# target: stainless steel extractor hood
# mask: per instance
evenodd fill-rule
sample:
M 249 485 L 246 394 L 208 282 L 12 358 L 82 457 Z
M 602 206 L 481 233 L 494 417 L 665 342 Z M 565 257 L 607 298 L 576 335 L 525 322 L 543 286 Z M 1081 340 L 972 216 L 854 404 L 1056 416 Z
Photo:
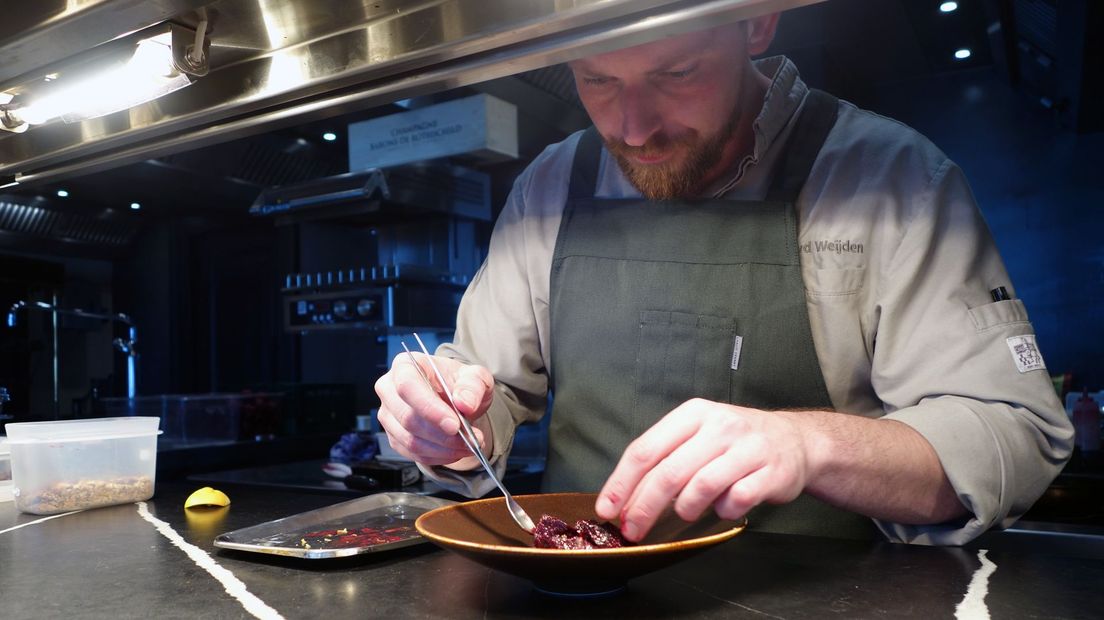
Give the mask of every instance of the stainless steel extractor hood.
M 18 133 L 0 130 L 0 187 L 60 179 L 370 107 L 418 95 L 468 85 L 720 23 L 815 3 L 822 0 L 363 0 L 83 0 L 8 0 L 0 27 L 0 106 L 29 97 L 47 81 L 74 81 L 101 57 L 132 47 L 135 34 L 165 23 L 193 31 L 200 27 L 209 47 L 204 74 L 182 89 L 109 115 L 68 123 L 56 119 Z

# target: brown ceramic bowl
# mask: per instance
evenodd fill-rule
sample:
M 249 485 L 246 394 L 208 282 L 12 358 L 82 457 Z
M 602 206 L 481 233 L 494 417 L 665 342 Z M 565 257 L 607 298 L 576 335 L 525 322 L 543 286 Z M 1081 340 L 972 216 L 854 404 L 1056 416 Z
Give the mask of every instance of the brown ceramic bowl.
M 617 592 L 630 579 L 680 561 L 700 551 L 736 536 L 744 530 L 746 523 L 704 518 L 694 523 L 685 523 L 672 512 L 662 516 L 653 531 L 639 544 L 616 549 L 572 550 L 540 549 L 533 547 L 532 536 L 520 529 L 510 517 L 503 498 L 498 497 L 442 507 L 423 514 L 416 520 L 416 527 L 423 536 L 437 544 L 492 568 L 531 580 L 539 590 L 554 594 L 593 595 Z M 545 514 L 557 516 L 572 524 L 579 519 L 601 520 L 594 513 L 595 493 L 566 493 L 520 496 L 514 497 L 535 521 Z

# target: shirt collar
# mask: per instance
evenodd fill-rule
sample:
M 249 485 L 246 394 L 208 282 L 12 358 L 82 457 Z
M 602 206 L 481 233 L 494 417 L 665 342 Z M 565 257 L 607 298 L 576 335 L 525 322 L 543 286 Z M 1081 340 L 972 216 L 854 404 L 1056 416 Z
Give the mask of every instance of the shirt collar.
M 711 187 L 704 195 L 717 197 L 726 194 L 735 188 L 745 176 L 750 169 L 763 161 L 786 127 L 794 117 L 808 92 L 808 88 L 801 78 L 795 64 L 786 57 L 780 55 L 754 61 L 755 68 L 764 74 L 771 77 L 771 83 L 767 90 L 761 111 L 753 123 L 755 142 L 752 152 L 740 159 L 729 173 Z
M 764 74 L 773 77 L 767 92 L 762 110 L 753 125 L 756 138 L 754 150 L 755 160 L 761 160 L 765 152 L 772 146 L 782 130 L 794 116 L 808 92 L 808 88 L 802 80 L 795 64 L 783 56 L 774 56 L 754 62 L 755 66 Z

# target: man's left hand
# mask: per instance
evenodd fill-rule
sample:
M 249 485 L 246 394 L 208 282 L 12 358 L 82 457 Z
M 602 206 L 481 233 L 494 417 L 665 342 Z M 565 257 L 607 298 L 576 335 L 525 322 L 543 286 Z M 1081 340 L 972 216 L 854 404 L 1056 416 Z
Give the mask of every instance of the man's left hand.
M 601 492 L 595 509 L 602 519 L 612 520 L 620 516 L 622 532 L 628 540 L 640 541 L 653 526 L 661 513 L 674 501 L 674 510 L 683 520 L 694 521 L 711 505 L 722 519 L 738 519 L 761 502 L 784 503 L 795 499 L 804 489 L 811 475 L 813 440 L 798 419 L 783 411 L 771 412 L 697 399 L 693 399 L 677 407 L 629 445 Z

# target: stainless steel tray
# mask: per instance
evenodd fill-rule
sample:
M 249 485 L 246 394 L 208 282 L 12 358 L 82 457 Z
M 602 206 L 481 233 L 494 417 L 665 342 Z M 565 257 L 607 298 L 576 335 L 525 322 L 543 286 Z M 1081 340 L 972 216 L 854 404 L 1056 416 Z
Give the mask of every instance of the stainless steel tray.
M 398 548 L 426 542 L 413 526 L 417 517 L 430 510 L 457 503 L 453 501 L 408 493 L 393 492 L 376 494 L 222 534 L 214 539 L 214 546 L 222 548 L 310 559 L 323 559 L 343 557 Z M 327 537 L 326 532 L 335 532 Z

